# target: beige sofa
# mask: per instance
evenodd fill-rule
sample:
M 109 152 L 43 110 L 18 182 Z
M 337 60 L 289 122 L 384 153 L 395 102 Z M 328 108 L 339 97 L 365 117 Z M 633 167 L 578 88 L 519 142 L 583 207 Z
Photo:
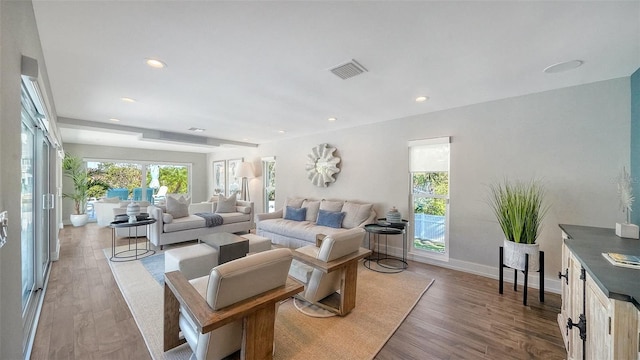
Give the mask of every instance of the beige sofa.
M 376 221 L 376 215 L 372 204 L 368 204 L 339 200 L 314 200 L 298 198 L 288 198 L 285 203 L 284 207 L 272 213 L 256 214 L 256 231 L 257 235 L 271 239 L 272 243 L 292 248 L 297 248 L 311 244 L 315 244 L 317 234 L 332 235 L 357 227 L 361 227 Z M 320 210 L 336 213 L 344 213 L 344 217 L 340 223 L 335 227 L 318 224 Z M 293 220 L 288 218 L 286 211 L 288 206 L 297 209 L 306 208 L 304 220 Z
M 162 248 L 163 245 L 188 241 L 195 240 L 204 235 L 220 232 L 227 232 L 232 233 L 243 232 L 247 232 L 254 227 L 254 202 L 236 200 L 234 212 L 219 213 L 223 221 L 221 225 L 211 227 L 207 227 L 205 218 L 193 214 L 198 213 L 215 213 L 217 209 L 217 202 L 206 202 L 190 204 L 188 207 L 188 216 L 173 219 L 166 211 L 166 207 L 150 205 L 146 210 L 152 218 L 156 219 L 156 223 L 150 225 L 149 230 L 148 237 L 151 243 Z

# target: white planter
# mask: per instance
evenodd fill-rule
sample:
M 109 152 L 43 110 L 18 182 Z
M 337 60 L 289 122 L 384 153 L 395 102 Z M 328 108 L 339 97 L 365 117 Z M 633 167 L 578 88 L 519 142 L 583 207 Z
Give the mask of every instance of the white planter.
M 529 261 L 528 272 L 535 272 L 539 271 L 539 244 L 532 244 L 516 243 L 508 240 L 504 240 L 503 264 L 511 268 L 521 270 L 523 271 L 525 266 L 525 254 L 529 254 Z
M 616 223 L 616 227 L 615 231 L 616 235 L 622 238 L 638 239 L 639 237 L 639 228 L 638 226 L 634 224 L 624 223 Z
M 76 227 L 80 227 L 86 225 L 88 221 L 88 214 L 83 214 L 79 215 L 71 214 L 70 216 L 70 220 L 73 226 Z

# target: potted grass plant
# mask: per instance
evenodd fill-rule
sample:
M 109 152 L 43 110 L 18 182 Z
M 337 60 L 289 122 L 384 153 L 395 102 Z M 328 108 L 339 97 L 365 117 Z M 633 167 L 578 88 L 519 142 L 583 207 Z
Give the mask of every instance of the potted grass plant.
M 490 185 L 490 191 L 489 204 L 504 234 L 504 265 L 520 270 L 524 270 L 525 260 L 525 254 L 529 254 L 529 271 L 539 271 L 539 246 L 536 241 L 541 231 L 543 220 L 548 210 L 548 206 L 544 204 L 545 191 L 543 185 L 534 180 L 527 182 L 518 181 L 512 182 L 505 180 L 502 182 Z
M 72 199 L 74 203 L 74 213 L 70 215 L 70 220 L 74 227 L 85 226 L 88 221 L 88 216 L 85 211 L 85 206 L 87 198 L 87 191 L 89 187 L 89 179 L 85 170 L 81 159 L 66 153 L 62 163 L 63 173 L 66 177 L 70 178 L 73 184 L 73 192 L 63 193 L 63 197 Z

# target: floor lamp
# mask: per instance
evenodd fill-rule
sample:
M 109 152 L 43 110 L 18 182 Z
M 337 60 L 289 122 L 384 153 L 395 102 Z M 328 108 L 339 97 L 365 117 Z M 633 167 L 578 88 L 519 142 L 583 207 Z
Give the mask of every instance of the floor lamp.
M 236 171 L 235 176 L 237 178 L 242 178 L 242 185 L 241 200 L 250 201 L 249 191 L 248 184 L 248 178 L 253 178 L 254 174 L 252 164 L 249 162 L 241 162 Z

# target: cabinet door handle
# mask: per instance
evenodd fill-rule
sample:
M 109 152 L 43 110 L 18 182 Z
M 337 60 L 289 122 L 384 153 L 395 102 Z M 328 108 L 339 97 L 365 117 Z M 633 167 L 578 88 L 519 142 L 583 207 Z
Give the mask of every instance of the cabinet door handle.
M 568 284 L 568 267 L 565 271 L 565 274 L 563 274 L 560 272 L 558 272 L 558 278 L 561 279 L 564 277 L 565 278 L 565 282 L 567 286 Z
M 568 317 L 567 325 L 568 329 L 572 329 L 574 327 L 578 328 L 581 340 L 586 341 L 586 330 L 587 325 L 586 318 L 584 314 L 580 314 L 579 317 L 579 321 L 575 324 L 572 319 Z

